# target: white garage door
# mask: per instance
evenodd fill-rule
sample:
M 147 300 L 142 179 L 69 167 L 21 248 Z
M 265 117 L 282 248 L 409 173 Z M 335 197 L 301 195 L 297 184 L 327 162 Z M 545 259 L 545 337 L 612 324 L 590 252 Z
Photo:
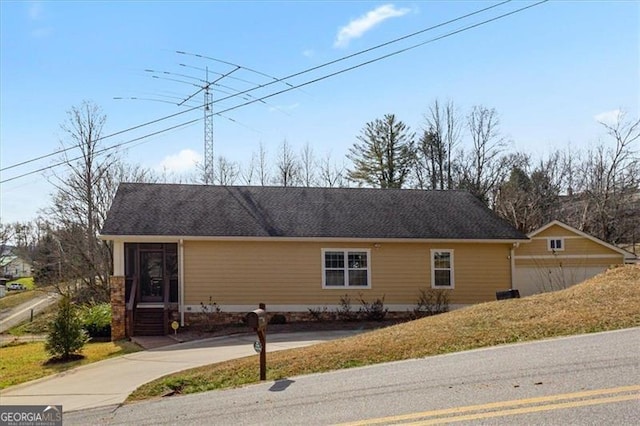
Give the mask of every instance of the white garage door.
M 590 267 L 556 268 L 530 267 L 516 267 L 514 274 L 514 282 L 513 287 L 519 291 L 521 297 L 550 291 L 554 291 L 566 288 L 581 282 L 598 274 L 606 270 L 606 267 Z

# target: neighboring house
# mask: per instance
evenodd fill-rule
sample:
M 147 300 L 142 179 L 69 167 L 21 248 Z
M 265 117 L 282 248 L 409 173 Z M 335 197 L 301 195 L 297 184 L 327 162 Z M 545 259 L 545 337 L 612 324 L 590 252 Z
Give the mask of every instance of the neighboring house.
M 6 254 L 0 258 L 0 271 L 2 276 L 16 278 L 23 277 L 27 277 L 32 275 L 32 268 L 30 263 L 22 258 L 18 256 L 10 254 Z
M 592 277 L 606 270 L 612 265 L 621 265 L 627 263 L 631 263 L 636 259 L 635 255 L 576 229 L 559 221 L 553 221 L 528 234 L 531 243 L 519 246 L 515 252 L 515 270 L 513 288 L 518 289 L 521 296 L 526 296 L 538 293 L 566 288 Z
M 266 302 L 268 312 L 284 312 L 292 317 L 309 314 L 309 309 L 338 309 L 340 297 L 348 294 L 357 311 L 360 296 L 370 303 L 381 297 L 392 312 L 408 312 L 416 306 L 420 289 L 449 289 L 452 306 L 495 300 L 496 291 L 511 289 L 513 248 L 529 239 L 505 221 L 499 218 L 469 192 L 378 189 L 213 186 L 166 184 L 121 184 L 118 190 L 101 232 L 102 239 L 113 241 L 114 274 L 111 278 L 113 316 L 112 339 L 146 333 L 155 334 L 166 332 L 171 317 L 187 324 L 212 299 L 227 313 L 245 313 Z

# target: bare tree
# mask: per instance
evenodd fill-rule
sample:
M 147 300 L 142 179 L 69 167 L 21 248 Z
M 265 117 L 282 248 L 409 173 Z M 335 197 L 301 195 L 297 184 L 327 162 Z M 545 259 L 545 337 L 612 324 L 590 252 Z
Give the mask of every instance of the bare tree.
M 13 240 L 14 232 L 14 228 L 12 224 L 8 223 L 0 223 L 0 260 L 4 256 L 7 251 L 11 241 Z
M 562 180 L 562 172 L 560 168 L 559 156 L 557 152 L 545 160 L 541 160 L 536 168 L 530 171 L 530 157 L 525 154 L 517 154 L 514 158 L 509 179 L 500 185 L 494 208 L 497 214 L 508 220 L 517 228 L 525 233 L 530 232 L 558 217 L 560 195 Z
M 106 117 L 97 105 L 85 101 L 78 107 L 73 107 L 68 113 L 66 122 L 61 126 L 66 136 L 66 141 L 61 142 L 63 146 L 74 150 L 64 152 L 63 157 L 67 167 L 63 175 L 54 174 L 51 181 L 55 188 L 55 192 L 52 197 L 52 206 L 45 211 L 52 222 L 53 236 L 64 256 L 64 267 L 68 274 L 69 279 L 82 280 L 90 296 L 98 300 L 108 300 L 109 294 L 108 277 L 111 272 L 111 250 L 108 243 L 99 239 L 98 235 L 119 184 L 123 181 L 145 181 L 152 178 L 150 173 L 137 167 L 128 167 L 123 164 L 115 152 L 103 153 L 101 143 L 101 136 Z M 73 152 L 73 159 L 68 156 L 68 152 Z
M 344 164 L 339 166 L 332 160 L 330 152 L 320 161 L 319 175 L 320 186 L 327 187 L 342 187 L 346 186 L 345 173 L 346 168 Z
M 582 216 L 581 227 L 608 242 L 617 243 L 636 235 L 640 226 L 640 210 L 640 160 L 638 156 L 638 143 L 640 139 L 640 119 L 627 120 L 625 112 L 621 112 L 613 123 L 601 122 L 611 143 L 608 147 L 604 142 L 588 152 L 585 159 L 580 166 L 578 173 L 582 173 L 584 210 L 588 210 L 590 214 Z
M 231 185 L 235 184 L 239 175 L 239 169 L 238 164 L 234 162 L 229 160 L 222 156 L 217 157 L 217 166 L 215 170 L 214 179 L 214 183 L 218 185 Z
M 415 157 L 415 136 L 406 124 L 396 119 L 395 115 L 387 114 L 383 118 L 367 123 L 357 138 L 361 143 L 356 142 L 350 150 L 347 156 L 353 163 L 354 167 L 348 171 L 348 178 L 355 182 L 382 188 L 402 188 L 406 183 L 413 168 Z
M 286 139 L 281 144 L 279 150 L 279 155 L 276 162 L 277 172 L 278 172 L 274 181 L 276 184 L 287 187 L 288 186 L 295 186 L 300 183 L 301 171 L 301 167 L 299 161 L 295 155 Z
M 461 180 L 459 186 L 470 191 L 488 205 L 492 203 L 491 197 L 497 190 L 499 184 L 506 178 L 513 163 L 513 157 L 501 156 L 506 144 L 504 138 L 500 135 L 498 114 L 495 109 L 490 109 L 483 106 L 474 106 L 468 117 L 468 128 L 471 138 L 473 148 L 465 155 L 461 165 Z
M 267 151 L 262 142 L 259 144 L 258 159 L 258 176 L 260 185 L 264 186 L 269 184 L 270 177 L 270 173 L 267 155 Z
M 417 147 L 416 176 L 419 187 L 427 189 L 452 189 L 454 184 L 453 174 L 454 170 L 453 155 L 455 148 L 459 141 L 462 128 L 462 122 L 459 118 L 453 102 L 449 101 L 443 105 L 436 99 L 430 107 L 428 112 L 425 116 L 426 125 Z
M 246 167 L 241 167 L 240 171 L 240 175 L 242 182 L 246 185 L 252 185 L 256 176 L 256 156 L 253 152 L 250 160 Z
M 316 162 L 313 150 L 308 141 L 303 147 L 300 153 L 300 175 L 302 186 L 311 187 L 316 185 Z
M 80 154 L 76 159 L 67 157 L 67 151 L 62 155 L 67 167 L 67 172 L 64 176 L 54 175 L 52 182 L 56 189 L 52 202 L 52 206 L 47 212 L 62 230 L 74 230 L 73 237 L 63 241 L 68 247 L 67 251 L 69 255 L 65 266 L 74 272 L 77 279 L 82 279 L 96 298 L 106 300 L 108 295 L 107 279 L 110 269 L 109 251 L 107 245 L 97 238 L 97 232 L 101 226 L 97 187 L 117 160 L 112 153 L 99 156 L 101 134 L 106 118 L 99 107 L 92 103 L 85 101 L 78 107 L 73 107 L 67 114 L 67 121 L 61 126 L 66 135 L 68 142 L 62 142 L 63 147 L 72 148 Z M 65 231 L 64 236 L 69 236 Z

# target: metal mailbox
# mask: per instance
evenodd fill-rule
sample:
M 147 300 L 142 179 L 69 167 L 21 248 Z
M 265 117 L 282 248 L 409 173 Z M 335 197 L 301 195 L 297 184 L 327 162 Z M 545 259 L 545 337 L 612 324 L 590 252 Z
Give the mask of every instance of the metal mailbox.
M 498 300 L 502 300 L 516 298 L 520 298 L 519 290 L 517 289 L 510 289 L 512 290 L 498 291 L 496 293 L 496 299 Z
M 267 324 L 266 315 L 266 311 L 263 309 L 257 309 L 248 313 L 246 316 L 246 324 L 255 331 L 260 331 L 265 329 Z

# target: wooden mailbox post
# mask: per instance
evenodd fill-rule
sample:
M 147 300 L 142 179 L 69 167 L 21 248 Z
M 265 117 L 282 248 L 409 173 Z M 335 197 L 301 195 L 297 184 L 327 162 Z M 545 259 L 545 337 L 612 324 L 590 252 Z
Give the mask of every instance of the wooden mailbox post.
M 260 381 L 266 381 L 266 328 L 267 324 L 266 311 L 266 305 L 260 302 L 259 307 L 260 308 L 246 314 L 246 324 L 256 332 L 259 340 L 254 343 L 254 350 L 260 353 Z

